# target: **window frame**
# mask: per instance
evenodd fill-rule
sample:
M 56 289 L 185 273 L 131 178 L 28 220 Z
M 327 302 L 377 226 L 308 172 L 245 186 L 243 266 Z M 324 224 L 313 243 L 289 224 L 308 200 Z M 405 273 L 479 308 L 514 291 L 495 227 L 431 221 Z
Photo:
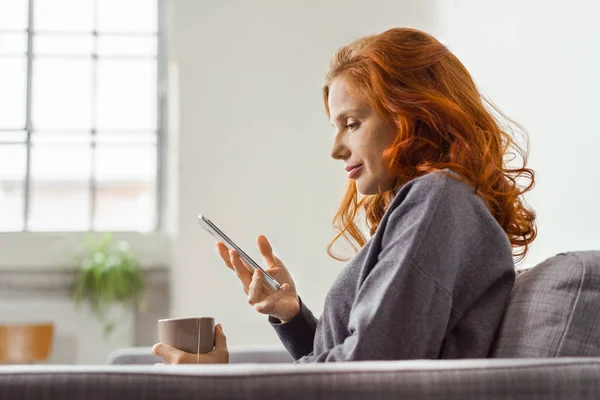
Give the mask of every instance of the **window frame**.
M 24 216 L 22 231 L 0 232 L 0 270 L 28 268 L 33 270 L 63 267 L 70 268 L 75 266 L 76 259 L 68 244 L 82 243 L 84 236 L 95 231 L 91 230 L 80 232 L 41 232 L 28 230 L 28 224 L 31 190 L 31 135 L 33 131 L 31 110 L 32 92 L 33 61 L 36 56 L 33 52 L 34 24 L 34 0 L 27 0 L 28 25 L 25 32 L 27 36 L 26 65 L 27 70 L 26 85 L 26 95 L 25 126 L 23 130 L 26 134 L 26 165 L 23 212 Z M 166 36 L 166 0 L 155 0 L 157 4 L 157 86 L 157 102 L 155 196 L 155 226 L 152 232 L 118 231 L 114 233 L 115 239 L 128 241 L 132 249 L 140 255 L 140 260 L 144 268 L 163 267 L 170 263 L 169 237 L 165 231 L 164 220 L 165 208 L 166 146 L 168 89 Z M 92 191 L 92 205 L 94 202 L 95 183 L 92 175 L 89 186 Z M 99 33 L 95 30 L 90 33 L 96 37 Z M 24 31 L 4 30 L 3 33 Z M 90 211 L 93 218 L 95 204 Z M 103 0 L 93 0 L 95 4 Z M 90 229 L 94 228 L 90 219 Z M 97 58 L 95 52 L 92 56 Z

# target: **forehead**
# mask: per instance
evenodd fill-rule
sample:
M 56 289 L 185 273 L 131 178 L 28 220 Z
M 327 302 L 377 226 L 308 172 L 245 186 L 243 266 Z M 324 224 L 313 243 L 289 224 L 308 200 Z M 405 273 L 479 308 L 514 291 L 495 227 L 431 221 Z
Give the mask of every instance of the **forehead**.
M 342 77 L 334 79 L 329 89 L 328 102 L 328 106 L 331 118 L 332 122 L 333 121 L 342 117 L 347 113 L 351 111 L 363 110 L 369 107 L 367 103 L 359 96 L 355 92 L 351 86 L 347 83 L 346 79 Z

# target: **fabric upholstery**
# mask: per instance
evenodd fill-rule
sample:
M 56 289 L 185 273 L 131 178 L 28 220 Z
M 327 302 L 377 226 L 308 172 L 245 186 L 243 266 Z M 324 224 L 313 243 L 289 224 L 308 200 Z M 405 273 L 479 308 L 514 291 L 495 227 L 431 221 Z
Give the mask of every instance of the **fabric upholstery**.
M 600 357 L 600 251 L 561 253 L 522 273 L 517 277 L 504 318 L 498 333 L 492 356 L 500 358 L 553 357 Z
M 91 400 L 140 399 L 158 400 L 167 399 L 284 399 L 289 400 L 322 399 L 343 400 L 366 399 L 430 399 L 443 400 L 484 399 L 489 400 L 510 398 L 516 400 L 600 399 L 600 358 L 586 359 L 562 359 L 538 360 L 443 360 L 335 363 L 298 365 L 288 364 L 189 365 L 185 366 L 100 366 L 96 367 L 44 366 L 0 367 L 0 399 L 80 399 Z

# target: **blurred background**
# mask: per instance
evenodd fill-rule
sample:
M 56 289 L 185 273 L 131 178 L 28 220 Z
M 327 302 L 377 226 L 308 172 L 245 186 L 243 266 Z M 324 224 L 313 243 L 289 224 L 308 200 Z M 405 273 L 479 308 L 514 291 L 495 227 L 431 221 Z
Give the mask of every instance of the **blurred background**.
M 435 35 L 465 63 L 484 95 L 527 130 L 530 140 L 530 165 L 537 173 L 537 185 L 525 198 L 538 213 L 539 236 L 520 268 L 528 268 L 562 251 L 597 249 L 600 242 L 600 168 L 597 163 L 600 138 L 597 116 L 600 70 L 600 5 L 595 1 L 479 0 L 338 0 L 293 2 L 269 0 L 0 0 L 0 326 L 50 325 L 53 329 L 47 363 L 103 363 L 111 351 L 122 347 L 152 345 L 157 339 L 157 318 L 213 315 L 223 325 L 230 346 L 278 345 L 278 340 L 265 318 L 249 306 L 235 275 L 225 268 L 215 252 L 213 239 L 198 226 L 197 214 L 205 214 L 258 261 L 255 237 L 264 233 L 293 274 L 301 296 L 318 316 L 327 290 L 344 264 L 327 257 L 326 247 L 334 233 L 330 223 L 346 186 L 344 166 L 328 157 L 333 134 L 322 105 L 321 85 L 329 58 L 337 48 L 358 37 L 395 27 L 414 27 Z M 74 289 L 90 265 L 100 271 L 126 271 L 94 286 L 114 294 L 114 301 L 106 306 L 117 322 L 109 335 L 92 302 L 75 303 Z M 134 256 L 145 282 L 144 296 L 134 299 L 129 272 L 128 255 Z M 111 232 L 116 254 L 85 245 L 89 234 Z M 86 281 L 87 293 L 95 287 Z

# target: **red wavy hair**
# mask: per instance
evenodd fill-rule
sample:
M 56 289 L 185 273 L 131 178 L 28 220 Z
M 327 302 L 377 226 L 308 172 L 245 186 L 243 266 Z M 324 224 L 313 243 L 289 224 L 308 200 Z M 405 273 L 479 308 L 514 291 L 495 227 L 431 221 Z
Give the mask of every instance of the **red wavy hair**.
M 431 35 L 415 29 L 397 28 L 357 40 L 339 49 L 334 55 L 330 63 L 323 90 L 326 111 L 329 116 L 328 101 L 331 82 L 342 75 L 355 95 L 363 96 L 381 115 L 394 121 L 398 131 L 394 142 L 383 154 L 382 159 L 390 172 L 399 179 L 397 187 L 424 174 L 449 168 L 474 187 L 477 194 L 482 197 L 493 216 L 508 236 L 513 248 L 513 255 L 519 262 L 526 256 L 529 244 L 536 238 L 535 212 L 525 205 L 522 195 L 533 188 L 535 181 L 534 171 L 526 167 L 528 153 L 521 148 L 492 112 L 518 127 L 527 138 L 523 128 L 507 117 L 479 92 L 471 76 L 462 63 L 442 44 Z M 338 233 L 327 248 L 329 255 L 338 260 L 343 260 L 332 253 L 332 245 L 343 235 L 357 251 L 367 240 L 356 224 L 357 214 L 364 211 L 370 234 L 374 233 L 394 195 L 394 190 L 358 198 L 355 182 L 350 180 L 347 190 L 333 221 Z M 523 187 L 518 184 L 523 181 L 527 182 Z

